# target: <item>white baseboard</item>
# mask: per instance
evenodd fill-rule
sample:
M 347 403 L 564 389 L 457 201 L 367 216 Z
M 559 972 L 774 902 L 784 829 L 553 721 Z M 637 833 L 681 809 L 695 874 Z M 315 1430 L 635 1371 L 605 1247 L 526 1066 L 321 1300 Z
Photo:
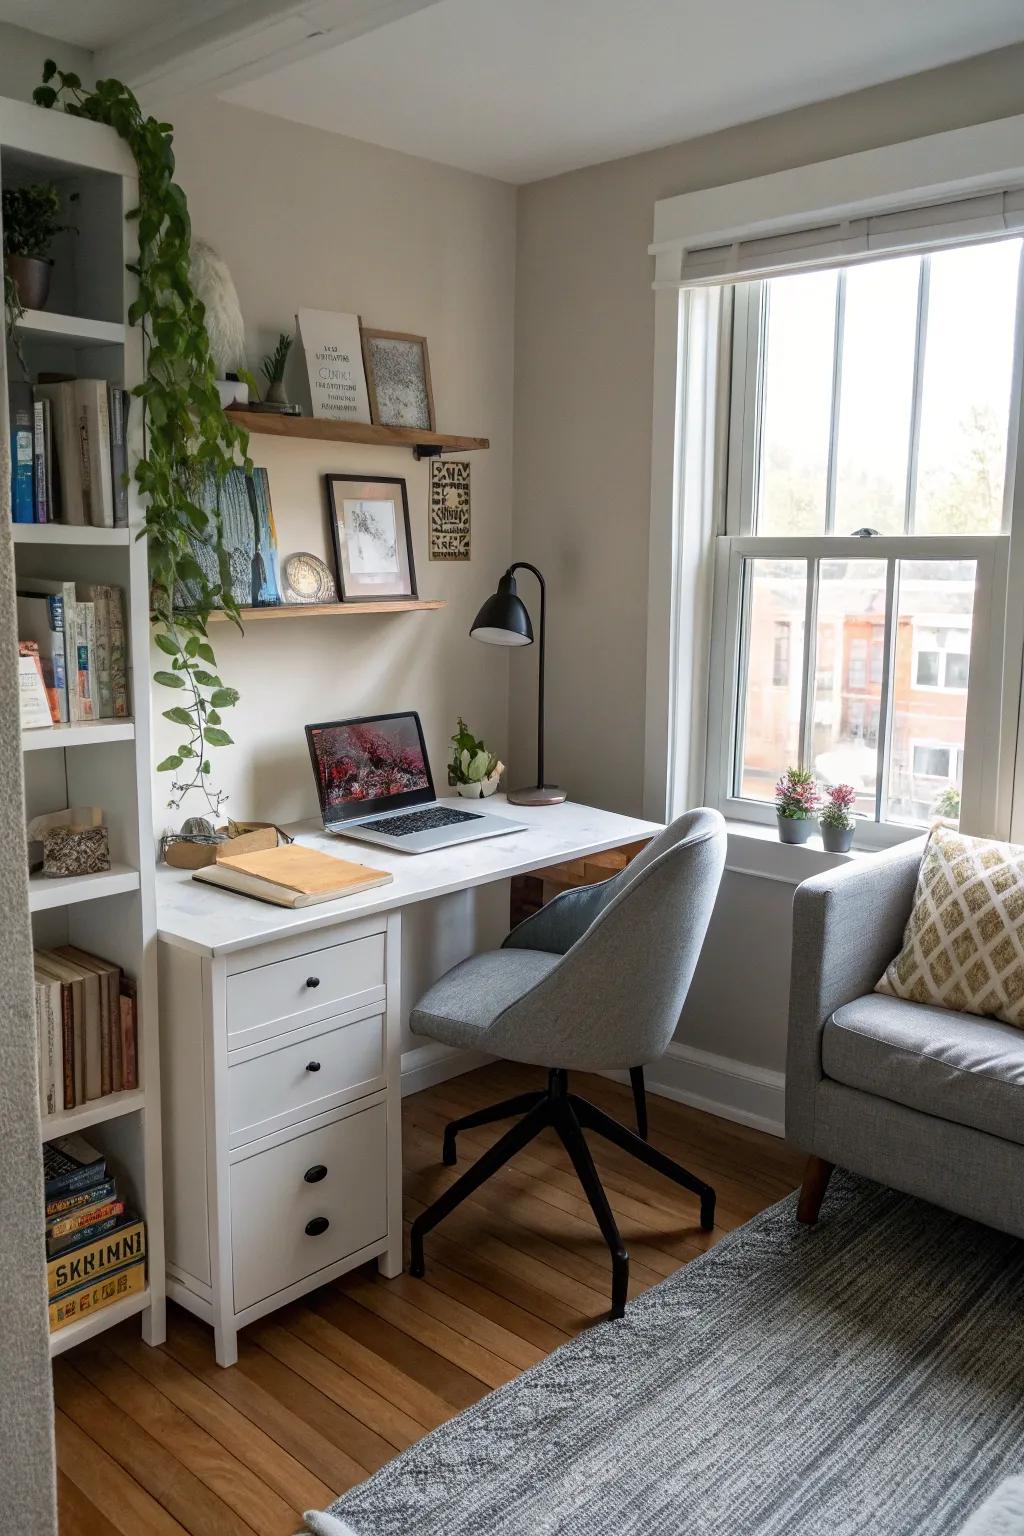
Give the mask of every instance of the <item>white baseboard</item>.
M 663 1057 L 645 1067 L 645 1081 L 648 1091 L 718 1116 L 780 1137 L 784 1136 L 784 1109 L 785 1077 L 782 1073 L 704 1051 L 673 1040 Z M 615 1072 L 606 1075 L 628 1082 L 628 1074 Z
M 720 1056 L 673 1040 L 663 1057 L 644 1068 L 647 1091 L 779 1137 L 784 1136 L 784 1074 Z M 402 1054 L 401 1089 L 403 1097 L 483 1065 L 493 1058 L 479 1052 L 454 1048 L 433 1042 Z M 604 1074 L 619 1081 L 628 1081 L 628 1075 L 622 1071 Z
M 401 1054 L 401 1093 L 404 1097 L 484 1065 L 495 1058 L 484 1053 L 450 1047 L 438 1042 L 431 1042 Z

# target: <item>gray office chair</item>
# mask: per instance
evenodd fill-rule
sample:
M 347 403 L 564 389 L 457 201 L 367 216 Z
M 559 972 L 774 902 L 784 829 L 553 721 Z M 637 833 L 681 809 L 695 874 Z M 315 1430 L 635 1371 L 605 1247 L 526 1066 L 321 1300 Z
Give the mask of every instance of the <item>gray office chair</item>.
M 724 867 L 726 837 L 722 817 L 712 809 L 695 809 L 675 820 L 617 875 L 601 884 L 565 892 L 510 933 L 500 950 L 480 953 L 456 965 L 423 995 L 410 1018 L 411 1031 L 456 1047 L 466 1047 L 549 1069 L 548 1089 L 520 1095 L 451 1122 L 444 1131 L 443 1163 L 454 1166 L 457 1132 L 518 1115 L 524 1116 L 412 1224 L 410 1274 L 424 1276 L 424 1236 L 545 1127 L 554 1127 L 569 1155 L 612 1255 L 612 1318 L 623 1316 L 628 1284 L 628 1257 L 583 1133 L 590 1129 L 700 1197 L 700 1225 L 707 1231 L 714 1226 L 715 1191 L 639 1136 L 567 1088 L 568 1070 L 630 1069 L 642 1132 L 646 1131 L 642 1081 L 642 1065 L 662 1055 L 674 1033 L 704 939 Z

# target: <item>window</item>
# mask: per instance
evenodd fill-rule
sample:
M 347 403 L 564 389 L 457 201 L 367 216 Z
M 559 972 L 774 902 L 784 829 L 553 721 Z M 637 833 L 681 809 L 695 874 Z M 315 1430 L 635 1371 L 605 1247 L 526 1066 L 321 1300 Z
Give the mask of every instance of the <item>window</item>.
M 725 534 L 718 538 L 707 795 L 736 817 L 770 818 L 775 780 L 789 762 L 810 766 L 824 783 L 852 782 L 860 814 L 879 824 L 882 842 L 958 803 L 973 764 L 980 784 L 984 749 L 965 758 L 968 712 L 979 689 L 992 698 L 999 665 L 987 620 L 1004 594 L 1017 405 L 1013 386 L 1022 241 L 1010 240 L 769 279 L 735 288 Z

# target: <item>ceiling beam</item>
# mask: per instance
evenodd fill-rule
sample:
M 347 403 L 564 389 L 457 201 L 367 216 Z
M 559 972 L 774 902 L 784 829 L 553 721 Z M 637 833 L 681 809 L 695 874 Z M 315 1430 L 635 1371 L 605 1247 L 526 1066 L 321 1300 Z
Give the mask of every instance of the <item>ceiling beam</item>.
M 220 93 L 237 84 L 259 78 L 291 62 L 327 48 L 331 49 L 434 4 L 439 0 L 211 0 L 188 0 L 157 21 L 96 52 L 96 77 L 114 76 L 146 95 L 148 101 L 167 98 L 198 90 Z

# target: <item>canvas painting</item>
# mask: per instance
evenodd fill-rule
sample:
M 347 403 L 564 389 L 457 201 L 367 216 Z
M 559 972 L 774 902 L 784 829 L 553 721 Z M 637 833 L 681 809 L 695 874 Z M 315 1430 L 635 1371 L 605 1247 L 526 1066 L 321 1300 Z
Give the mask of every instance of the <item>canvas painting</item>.
M 432 560 L 467 561 L 470 557 L 470 463 L 463 461 L 453 461 L 435 457 L 430 460 L 429 543 L 429 555 Z
M 281 603 L 277 541 L 266 468 L 255 468 L 251 476 L 236 467 L 219 483 L 211 476 L 197 493 L 197 504 L 212 517 L 219 503 L 231 574 L 230 592 L 238 606 L 272 606 Z M 191 551 L 210 583 L 220 583 L 219 566 L 211 528 L 210 536 L 190 535 Z M 194 585 L 186 582 L 181 584 L 175 596 L 175 607 L 186 608 L 195 605 L 198 595 Z
M 338 585 L 342 601 L 363 601 L 393 597 L 416 597 L 416 591 L 405 480 L 398 478 L 368 481 L 356 476 L 327 475 L 332 533 L 336 557 Z

